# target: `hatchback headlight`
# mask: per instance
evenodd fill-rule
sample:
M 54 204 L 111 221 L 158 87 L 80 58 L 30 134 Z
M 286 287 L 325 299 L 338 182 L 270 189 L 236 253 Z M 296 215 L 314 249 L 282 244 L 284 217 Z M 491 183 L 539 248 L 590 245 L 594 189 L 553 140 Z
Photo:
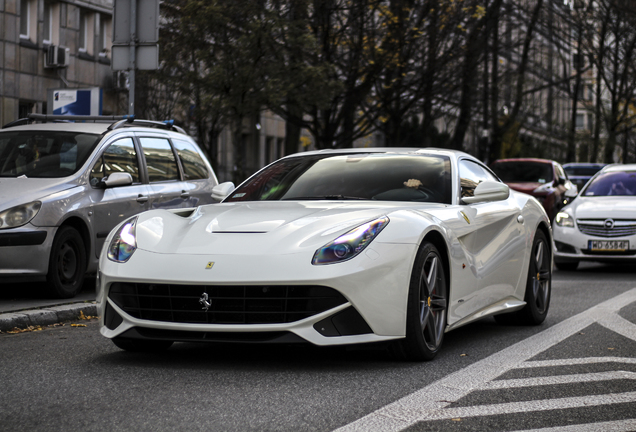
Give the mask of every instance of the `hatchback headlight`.
M 317 265 L 341 262 L 351 259 L 360 253 L 381 231 L 390 222 L 387 216 L 368 222 L 353 229 L 326 245 L 316 251 L 312 260 L 312 264 Z
M 37 201 L 13 207 L 0 213 L 0 229 L 5 229 L 18 227 L 26 224 L 32 220 L 38 213 L 41 207 L 41 202 Z
M 574 219 L 567 213 L 563 212 L 559 212 L 556 216 L 555 221 L 558 226 L 565 227 L 574 227 Z
M 123 224 L 114 236 L 109 245 L 107 257 L 112 261 L 123 263 L 129 259 L 137 248 L 136 239 L 136 227 L 137 217 L 134 217 Z

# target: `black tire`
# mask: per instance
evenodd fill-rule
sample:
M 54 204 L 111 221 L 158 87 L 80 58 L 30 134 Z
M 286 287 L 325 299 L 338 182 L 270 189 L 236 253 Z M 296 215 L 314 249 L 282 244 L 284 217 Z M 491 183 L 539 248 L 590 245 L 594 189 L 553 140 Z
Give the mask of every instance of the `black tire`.
M 394 348 L 394 353 L 403 358 L 410 361 L 428 361 L 433 359 L 442 345 L 446 322 L 448 298 L 448 289 L 447 280 L 441 255 L 433 244 L 424 241 L 416 258 L 410 282 L 407 307 L 406 328 L 406 338 L 399 341 Z
M 86 251 L 84 245 L 83 239 L 77 230 L 69 226 L 62 226 L 59 229 L 53 241 L 50 256 L 47 278 L 50 293 L 58 298 L 72 298 L 82 289 L 87 263 Z
M 495 320 L 501 324 L 524 325 L 539 325 L 544 321 L 548 313 L 551 295 L 551 264 L 552 262 L 550 245 L 544 233 L 540 230 L 535 233 L 532 247 L 528 271 L 526 288 L 524 300 L 526 304 L 523 308 L 515 312 L 495 316 Z
M 136 339 L 132 339 L 117 337 L 110 340 L 120 349 L 132 352 L 161 352 L 166 350 L 172 346 L 174 342 L 167 340 L 156 340 Z
M 556 262 L 555 260 L 555 265 L 559 270 L 566 271 L 575 271 L 578 267 L 579 263 L 578 261 L 570 262 Z

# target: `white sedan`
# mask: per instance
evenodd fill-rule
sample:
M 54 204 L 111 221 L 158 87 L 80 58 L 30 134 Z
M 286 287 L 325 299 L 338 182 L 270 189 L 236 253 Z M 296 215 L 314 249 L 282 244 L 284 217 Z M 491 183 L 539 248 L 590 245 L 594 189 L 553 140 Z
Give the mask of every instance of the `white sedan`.
M 259 171 L 236 188 L 228 183 L 216 186 L 213 193 L 226 196 L 223 202 L 184 211 L 152 210 L 129 219 L 110 232 L 99 263 L 98 297 L 101 333 L 122 349 L 136 351 L 164 350 L 175 341 L 312 343 L 319 346 L 385 342 L 397 356 L 411 360 L 431 360 L 441 347 L 444 333 L 486 316 L 494 316 L 499 322 L 534 325 L 542 323 L 548 312 L 551 291 L 552 237 L 549 219 L 537 199 L 511 190 L 480 161 L 462 152 L 431 149 L 344 149 L 310 152 L 285 157 Z
M 592 178 L 574 201 L 562 209 L 557 215 L 554 222 L 554 257 L 557 268 L 564 270 L 575 270 L 580 261 L 619 262 L 636 262 L 636 164 L 629 165 L 612 165 L 605 168 Z

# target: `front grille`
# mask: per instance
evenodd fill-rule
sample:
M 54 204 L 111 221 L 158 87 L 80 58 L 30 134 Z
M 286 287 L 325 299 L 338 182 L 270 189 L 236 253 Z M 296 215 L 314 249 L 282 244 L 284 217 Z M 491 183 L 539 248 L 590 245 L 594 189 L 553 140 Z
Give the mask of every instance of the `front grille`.
M 294 322 L 318 314 L 347 302 L 346 298 L 336 290 L 322 286 L 227 286 L 132 283 L 114 283 L 109 290 L 109 298 L 123 310 L 132 317 L 145 320 L 179 323 L 236 324 L 273 324 Z M 206 311 L 200 300 L 206 292 L 210 306 Z
M 614 224 L 612 228 L 606 228 L 604 219 L 599 219 L 597 220 L 578 220 L 577 223 L 579 229 L 582 233 L 593 236 L 610 238 L 631 236 L 636 234 L 636 220 L 614 220 Z

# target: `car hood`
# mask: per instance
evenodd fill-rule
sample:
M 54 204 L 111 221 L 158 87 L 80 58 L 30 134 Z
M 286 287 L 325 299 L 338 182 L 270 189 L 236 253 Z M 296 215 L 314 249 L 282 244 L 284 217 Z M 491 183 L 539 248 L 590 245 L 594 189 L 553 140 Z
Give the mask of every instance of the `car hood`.
M 524 193 L 531 194 L 538 188 L 545 185 L 545 183 L 533 182 L 528 182 L 518 183 L 512 182 L 507 184 L 510 188 Z
M 28 203 L 34 201 L 40 200 L 54 193 L 69 189 L 76 186 L 76 182 L 71 181 L 67 178 L 10 178 L 0 177 L 0 211 L 6 210 L 15 206 Z
M 143 213 L 139 217 L 136 230 L 138 248 L 158 253 L 217 254 L 275 254 L 296 253 L 305 248 L 314 250 L 328 243 L 356 226 L 394 212 L 414 208 L 404 204 L 361 202 L 320 202 L 310 201 L 294 202 L 270 201 L 262 202 L 213 204 L 199 207 L 188 217 L 182 217 L 173 212 L 162 210 L 155 210 Z M 437 204 L 431 204 L 432 209 L 445 206 Z
M 569 210 L 576 219 L 604 219 L 608 218 L 619 219 L 636 219 L 636 197 L 625 196 L 591 197 L 578 196 L 575 200 L 563 210 Z

